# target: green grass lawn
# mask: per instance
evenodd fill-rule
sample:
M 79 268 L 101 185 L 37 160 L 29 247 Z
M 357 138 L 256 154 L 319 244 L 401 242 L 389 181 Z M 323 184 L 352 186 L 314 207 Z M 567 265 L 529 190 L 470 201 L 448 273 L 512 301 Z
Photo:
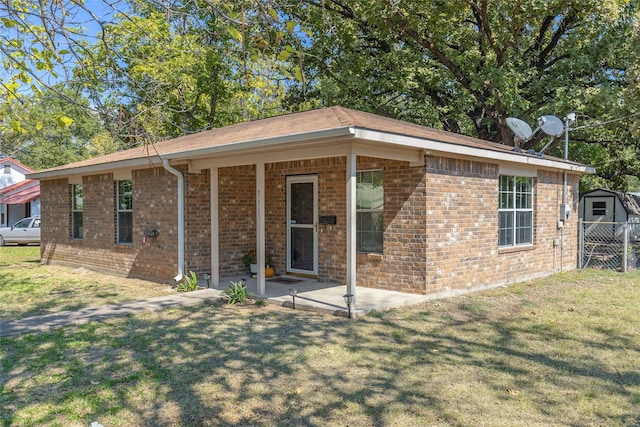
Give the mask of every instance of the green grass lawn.
M 166 310 L 57 329 L 51 332 L 3 338 L 0 344 L 0 407 L 4 426 L 87 426 L 94 420 L 106 426 L 306 425 L 313 426 L 547 426 L 552 425 L 593 426 L 640 425 L 640 324 L 640 274 L 587 271 L 561 274 L 542 280 L 367 316 L 354 320 L 275 307 L 212 305 Z
M 40 264 L 40 247 L 30 246 L 6 246 L 0 248 L 0 319 L 14 319 L 62 311 L 115 303 L 142 298 L 163 295 L 174 291 L 170 286 L 139 280 L 106 275 L 79 268 L 72 268 Z

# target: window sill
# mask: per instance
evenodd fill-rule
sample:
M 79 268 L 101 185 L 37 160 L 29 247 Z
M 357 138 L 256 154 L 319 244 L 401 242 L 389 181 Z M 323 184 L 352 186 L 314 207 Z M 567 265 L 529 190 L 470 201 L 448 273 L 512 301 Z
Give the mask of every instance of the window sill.
M 383 254 L 381 253 L 358 252 L 357 255 L 362 257 L 366 257 L 367 261 L 374 262 L 381 262 L 383 259 Z
M 507 254 L 511 253 L 520 252 L 531 251 L 536 249 L 536 245 L 525 245 L 521 246 L 505 247 L 498 248 L 498 254 Z

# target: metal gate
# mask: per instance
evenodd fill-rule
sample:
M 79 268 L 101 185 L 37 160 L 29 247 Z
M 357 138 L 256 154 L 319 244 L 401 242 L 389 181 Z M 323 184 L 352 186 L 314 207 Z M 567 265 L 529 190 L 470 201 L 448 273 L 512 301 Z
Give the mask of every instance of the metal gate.
M 591 268 L 609 269 L 626 272 L 630 269 L 635 269 L 638 262 L 636 252 L 640 250 L 640 243 L 636 238 L 635 228 L 632 233 L 631 228 L 638 225 L 625 222 L 592 222 L 580 221 L 579 230 L 579 253 L 580 269 Z

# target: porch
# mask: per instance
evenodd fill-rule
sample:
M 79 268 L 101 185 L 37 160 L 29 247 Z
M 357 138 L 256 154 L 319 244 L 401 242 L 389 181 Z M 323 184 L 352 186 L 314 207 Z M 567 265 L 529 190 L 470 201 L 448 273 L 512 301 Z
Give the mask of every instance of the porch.
M 223 279 L 215 290 L 222 292 L 227 289 L 231 281 L 245 281 L 245 285 L 248 291 L 258 299 L 263 299 L 272 304 L 293 308 L 294 296 L 291 294 L 295 293 L 295 309 L 299 310 L 328 313 L 348 317 L 348 311 L 344 296 L 347 292 L 347 286 L 334 283 L 321 282 L 316 279 L 292 276 L 279 276 L 271 278 L 265 280 L 265 294 L 258 294 L 258 280 L 246 274 Z M 424 295 L 404 293 L 395 291 L 358 287 L 356 304 L 352 309 L 352 317 L 358 317 L 363 316 L 374 310 L 379 311 L 384 311 L 399 307 L 417 304 L 434 298 L 434 295 Z M 205 282 L 200 286 L 208 286 Z

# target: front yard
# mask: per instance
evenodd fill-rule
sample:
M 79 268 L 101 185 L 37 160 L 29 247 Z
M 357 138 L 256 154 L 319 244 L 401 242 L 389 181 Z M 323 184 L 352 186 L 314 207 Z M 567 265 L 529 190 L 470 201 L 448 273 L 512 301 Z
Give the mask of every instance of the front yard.
M 58 266 L 40 266 L 40 247 L 0 246 L 0 319 L 14 319 L 51 313 L 59 311 L 77 309 L 163 295 L 174 292 L 170 285 L 164 285 L 135 279 L 131 279 L 101 274 L 81 268 L 69 268 Z
M 487 426 L 612 425 L 640 425 L 640 332 L 640 274 L 589 271 L 561 274 L 542 280 L 383 313 L 374 313 L 356 320 L 273 307 L 213 305 L 165 310 L 58 329 L 51 332 L 1 338 L 0 403 L 3 425 L 20 426 L 44 425 L 87 426 L 94 420 L 105 426 L 202 425 L 418 426 L 481 425 Z M 70 287 L 87 305 L 98 301 L 91 299 L 94 274 L 72 274 L 73 269 L 54 270 L 18 259 L 6 263 L 5 248 L 0 248 L 0 295 L 3 318 L 69 308 L 73 299 L 59 298 L 61 275 L 70 274 L 77 279 Z M 20 307 L 31 298 L 31 307 Z M 37 301 L 49 301 L 43 309 Z M 156 284 L 139 283 L 152 289 Z

